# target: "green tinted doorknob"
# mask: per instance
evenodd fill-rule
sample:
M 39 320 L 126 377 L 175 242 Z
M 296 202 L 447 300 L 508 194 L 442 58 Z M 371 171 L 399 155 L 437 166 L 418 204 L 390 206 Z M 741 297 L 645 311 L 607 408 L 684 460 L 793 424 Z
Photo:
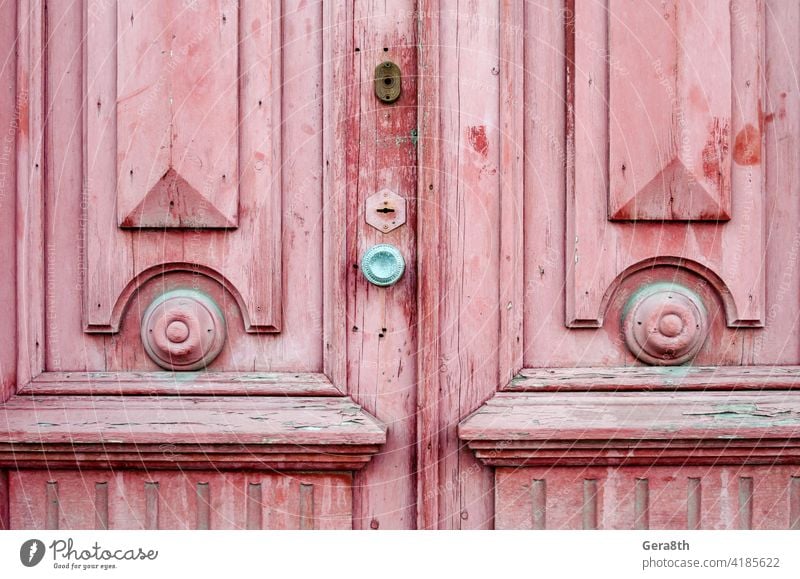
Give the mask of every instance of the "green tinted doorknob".
M 403 275 L 405 268 L 405 263 L 401 253 L 395 246 L 388 244 L 380 244 L 370 247 L 362 258 L 361 265 L 361 269 L 366 279 L 374 285 L 383 287 L 395 284 Z

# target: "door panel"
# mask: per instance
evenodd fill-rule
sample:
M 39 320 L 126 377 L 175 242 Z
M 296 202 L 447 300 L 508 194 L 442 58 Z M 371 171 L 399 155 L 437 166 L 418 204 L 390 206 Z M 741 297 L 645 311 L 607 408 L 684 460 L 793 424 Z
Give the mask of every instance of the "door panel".
M 16 332 L 0 342 L 0 526 L 42 527 L 499 528 L 773 528 L 798 526 L 798 385 L 800 363 L 797 177 L 800 162 L 797 70 L 800 7 L 779 0 L 707 2 L 400 0 L 335 0 L 306 3 L 169 0 L 156 11 L 135 0 L 111 2 L 23 0 L 0 8 L 0 43 L 17 61 L 1 69 L 0 120 L 11 127 L 15 142 L 0 163 L 0 266 L 17 288 L 0 287 L 0 304 Z M 360 260 L 377 244 L 391 244 L 406 262 L 405 274 L 388 288 L 368 282 Z M 385 102 L 375 76 L 400 70 L 400 98 Z M 80 439 L 66 436 L 72 424 L 80 424 Z
M 798 51 L 776 40 L 796 34 L 798 7 L 776 2 L 625 2 L 558 2 L 524 4 L 501 45 L 523 36 L 523 49 L 514 53 L 505 70 L 525 69 L 521 125 L 511 124 L 515 154 L 524 158 L 524 172 L 501 192 L 501 206 L 518 209 L 501 221 L 500 255 L 518 266 L 516 275 L 500 276 L 500 311 L 506 310 L 499 334 L 500 370 L 496 394 L 459 425 L 459 432 L 482 463 L 495 468 L 495 526 L 499 528 L 634 528 L 649 525 L 655 528 L 794 528 L 792 492 L 798 468 L 795 412 L 798 382 L 798 273 L 796 265 L 797 183 L 791 177 L 796 158 L 796 82 L 784 73 L 796 65 Z M 703 510 L 687 515 L 688 487 L 703 493 Z M 521 107 L 502 97 L 500 118 L 512 118 Z M 792 419 L 775 423 L 776 412 Z M 672 477 L 665 487 L 659 477 Z

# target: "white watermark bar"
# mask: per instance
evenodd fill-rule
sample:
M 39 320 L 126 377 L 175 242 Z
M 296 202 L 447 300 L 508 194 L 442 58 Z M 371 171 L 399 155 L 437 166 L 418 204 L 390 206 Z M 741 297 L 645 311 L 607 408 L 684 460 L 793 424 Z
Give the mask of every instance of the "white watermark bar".
M 697 577 L 800 578 L 800 534 L 792 531 L 555 531 L 369 532 L 333 531 L 8 531 L 0 533 L 0 577 L 67 577 L 92 576 L 140 579 L 144 576 L 265 577 L 383 578 L 388 577 L 416 578 L 561 577 Z

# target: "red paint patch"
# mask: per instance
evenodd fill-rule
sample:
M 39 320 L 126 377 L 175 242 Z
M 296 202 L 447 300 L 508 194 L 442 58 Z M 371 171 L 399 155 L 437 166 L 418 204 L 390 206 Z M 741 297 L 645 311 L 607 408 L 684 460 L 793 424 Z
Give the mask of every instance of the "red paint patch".
M 734 147 L 734 161 L 740 165 L 755 165 L 760 163 L 761 145 L 760 132 L 751 124 L 747 124 L 736 136 Z
M 485 126 L 480 125 L 478 126 L 472 126 L 468 127 L 468 139 L 473 149 L 485 158 L 488 154 L 488 142 L 486 134 Z

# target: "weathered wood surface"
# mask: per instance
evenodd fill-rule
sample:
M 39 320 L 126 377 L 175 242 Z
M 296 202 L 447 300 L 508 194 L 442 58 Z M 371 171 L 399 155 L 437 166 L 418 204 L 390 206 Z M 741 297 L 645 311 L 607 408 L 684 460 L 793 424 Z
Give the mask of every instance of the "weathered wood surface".
M 447 0 L 438 5 L 443 22 L 440 33 L 440 102 L 442 159 L 440 204 L 444 215 L 441 225 L 440 293 L 436 298 L 439 310 L 440 341 L 439 496 L 439 527 L 447 529 L 492 528 L 492 477 L 457 440 L 457 423 L 488 398 L 497 387 L 499 373 L 497 356 L 500 315 L 498 306 L 500 265 L 499 196 L 503 179 L 512 175 L 501 176 L 501 133 L 499 120 L 501 73 L 510 64 L 498 61 L 500 54 L 499 3 L 477 1 L 460 2 Z
M 582 185 L 570 182 L 563 168 L 568 158 L 565 106 L 568 83 L 565 77 L 565 28 L 552 23 L 564 13 L 562 1 L 542 3 L 525 3 L 525 31 L 536 30 L 525 35 L 525 153 L 523 225 L 524 293 L 524 337 L 519 347 L 525 367 L 616 367 L 638 364 L 619 340 L 617 323 L 626 300 L 608 296 L 602 327 L 590 332 L 564 327 L 566 267 L 575 262 L 575 232 L 568 201 L 581 219 L 597 224 L 605 237 L 620 229 L 631 233 L 614 239 L 583 234 L 578 243 L 585 243 L 590 255 L 580 255 L 581 262 L 598 274 L 591 284 L 601 285 L 600 277 L 620 265 L 623 253 L 650 252 L 669 262 L 669 256 L 682 255 L 694 260 L 723 255 L 749 274 L 764 267 L 763 328 L 736 330 L 727 326 L 725 298 L 703 275 L 678 272 L 688 263 L 675 261 L 663 268 L 647 267 L 638 273 L 628 272 L 630 283 L 617 286 L 616 294 L 624 298 L 639 285 L 667 278 L 711 290 L 705 302 L 713 319 L 709 344 L 698 354 L 695 365 L 789 365 L 799 363 L 800 336 L 795 329 L 799 302 L 789 297 L 800 294 L 800 271 L 797 264 L 796 224 L 800 216 L 800 206 L 787 200 L 797 198 L 798 114 L 800 107 L 797 79 L 788 72 L 797 68 L 800 51 L 796 45 L 797 5 L 767 1 L 760 28 L 751 23 L 750 10 L 758 9 L 758 3 L 734 3 L 735 13 L 731 31 L 742 53 L 733 57 L 741 61 L 762 50 L 760 116 L 753 118 L 763 140 L 762 165 L 731 165 L 739 184 L 734 183 L 733 219 L 744 228 L 739 234 L 731 234 L 734 221 L 697 223 L 608 222 L 606 188 L 593 189 L 585 183 L 606 183 L 607 156 L 600 150 L 609 144 L 601 138 L 580 137 L 579 141 L 587 151 L 597 147 L 592 160 L 575 164 Z M 577 35 L 574 45 L 604 70 L 620 65 L 617 60 L 604 57 L 605 36 Z M 595 27 L 609 21 L 602 3 L 576 4 L 576 10 L 597 11 L 596 18 L 586 14 L 584 22 Z M 592 132 L 592 125 L 608 119 L 600 113 L 584 119 L 579 130 Z M 760 198 L 736 203 L 737 187 L 746 193 L 761 190 Z M 591 198 L 592 204 L 577 205 L 570 192 Z M 741 114 L 751 115 L 759 110 L 756 100 L 742 109 Z M 744 276 L 723 275 L 726 281 L 745 286 Z M 608 108 L 598 83 L 593 84 L 599 97 L 598 107 Z M 735 90 L 734 98 L 750 98 L 749 93 Z M 762 245 L 757 229 L 769 232 Z M 506 334 L 500 340 L 515 341 L 514 334 Z M 582 67 L 582 78 L 585 82 L 590 68 Z M 593 253 L 602 251 L 603 267 Z M 708 248 L 709 244 L 720 244 L 719 251 Z M 636 80 L 633 71 L 624 80 Z
M 622 367 L 554 368 L 524 369 L 501 389 L 508 392 L 541 391 L 604 391 L 695 390 L 777 390 L 794 389 L 800 386 L 800 366 L 740 366 L 718 367 L 680 366 L 676 367 Z
M 412 0 L 387 3 L 377 0 L 354 2 L 349 23 L 352 37 L 346 43 L 345 61 L 348 65 L 341 89 L 346 91 L 347 120 L 344 146 L 348 187 L 344 192 L 348 201 L 348 305 L 348 393 L 367 410 L 391 426 L 387 443 L 373 465 L 356 475 L 354 505 L 357 528 L 407 529 L 415 527 L 415 423 L 417 371 L 416 313 L 417 279 L 415 271 L 417 206 L 415 193 L 417 182 L 416 162 L 417 96 L 417 23 L 413 17 L 415 4 Z M 400 250 L 408 266 L 399 282 L 387 289 L 370 285 L 356 265 L 368 248 L 377 243 L 391 243 Z M 371 195 L 385 187 L 406 199 L 407 222 L 404 226 L 384 234 L 367 225 L 364 214 L 365 201 Z M 398 100 L 389 106 L 375 98 L 373 81 L 376 65 L 388 59 L 401 67 L 402 91 Z
M 696 2 L 671 1 L 660 3 L 637 0 L 609 0 L 608 5 L 609 160 L 609 218 L 617 220 L 728 220 L 731 215 L 731 168 L 734 152 L 740 165 L 744 155 L 731 144 L 734 116 L 745 140 L 735 133 L 740 149 L 747 148 L 747 163 L 752 165 L 761 152 L 760 136 L 755 128 L 760 112 L 756 106 L 743 109 L 732 89 L 736 69 L 757 69 L 761 55 L 752 45 L 737 51 L 731 36 L 737 41 L 735 16 L 746 22 L 752 16 L 743 12 L 744 4 L 715 0 Z
M 0 403 L 4 401 L 14 392 L 16 379 L 16 314 L 15 310 L 16 270 L 16 230 L 14 226 L 15 213 L 16 168 L 15 144 L 21 121 L 25 120 L 20 114 L 27 111 L 25 100 L 18 103 L 16 91 L 16 63 L 14 47 L 17 35 L 16 19 L 17 3 L 6 3 L 0 7 L 0 225 L 0 278 L 3 282 L 0 286 L 0 317 L 5 321 L 0 336 Z M 3 503 L 0 497 L 0 510 Z
M 386 440 L 386 428 L 348 398 L 212 397 L 109 397 L 19 396 L 6 403 L 0 423 L 0 463 L 16 467 L 56 466 L 67 467 L 95 465 L 134 468 L 249 468 L 262 467 L 300 469 L 306 468 L 350 470 L 362 467 Z
M 730 466 L 699 467 L 679 466 L 644 468 L 503 468 L 497 469 L 496 507 L 496 529 L 702 529 L 711 530 L 734 529 L 798 529 L 800 465 L 752 467 Z
M 262 472 L 222 473 L 215 471 L 168 472 L 162 471 L 145 473 L 136 471 L 87 469 L 79 472 L 23 470 L 10 475 L 10 485 L 14 499 L 11 505 L 11 526 L 17 529 L 267 529 L 279 530 L 302 529 L 352 529 L 352 478 L 350 474 L 333 473 L 327 474 L 293 473 L 291 477 Z
M 764 226 L 763 125 L 765 28 L 763 3 L 731 1 L 729 11 L 735 17 L 728 28 L 718 24 L 695 27 L 690 23 L 704 13 L 711 23 L 720 2 L 696 3 L 681 1 L 649 4 L 627 12 L 628 1 L 616 0 L 609 4 L 573 2 L 567 21 L 567 224 L 567 281 L 566 324 L 571 327 L 601 327 L 608 297 L 622 279 L 638 268 L 649 267 L 667 258 L 678 259 L 681 267 L 698 270 L 707 283 L 717 286 L 725 304 L 726 323 L 731 327 L 763 327 L 766 310 L 764 264 L 742 259 L 736 244 L 746 243 L 755 255 L 762 255 L 767 232 Z M 678 65 L 687 59 L 700 64 L 712 52 L 717 60 L 730 60 L 730 82 L 725 83 L 725 73 L 699 73 Z M 634 61 L 619 31 L 633 25 L 639 55 L 649 66 Z M 727 175 L 730 170 L 733 209 L 728 222 L 716 221 L 727 218 Z M 654 219 L 658 222 L 608 222 L 608 218 Z M 679 110 L 679 131 L 670 130 L 673 117 L 667 110 Z M 670 222 L 683 219 L 709 219 L 705 222 Z M 665 27 L 676 26 L 676 34 L 662 32 Z M 613 53 L 618 47 L 624 48 L 622 58 Z M 628 119 L 638 130 L 627 129 Z M 650 124 L 639 127 L 649 117 Z
M 615 444 L 617 448 L 634 448 L 652 442 L 670 447 L 681 441 L 695 441 L 697 447 L 748 441 L 755 447 L 768 446 L 768 440 L 780 441 L 785 452 L 796 455 L 800 452 L 800 392 L 778 392 L 636 393 L 625 392 L 589 393 L 568 392 L 564 393 L 499 393 L 460 425 L 459 436 L 470 444 L 491 441 L 498 444 L 502 453 L 503 443 L 529 442 L 532 450 L 543 445 L 586 441 L 590 443 Z
M 343 393 L 331 383 L 326 375 L 311 373 L 283 373 L 211 372 L 194 372 L 47 372 L 40 375 L 19 391 L 24 394 L 49 395 L 170 395 L 246 396 L 265 395 L 302 396 L 339 396 Z
M 442 180 L 440 172 L 442 147 L 438 135 L 440 123 L 440 49 L 439 42 L 442 20 L 437 10 L 437 0 L 420 0 L 418 4 L 420 14 L 419 43 L 426 48 L 418 53 L 419 84 L 418 89 L 418 161 L 417 202 L 419 207 L 417 237 L 418 242 L 417 261 L 418 283 L 417 308 L 419 344 L 425 346 L 419 348 L 417 354 L 416 458 L 417 494 L 417 514 L 416 527 L 420 529 L 438 529 L 439 505 L 439 464 L 440 441 L 439 430 L 440 408 L 440 325 L 438 304 L 442 283 L 440 265 L 440 241 L 442 218 L 446 213 L 438 201 L 442 193 Z
M 324 262 L 318 257 L 325 236 L 331 231 L 322 227 L 323 206 L 321 154 L 323 137 L 322 104 L 318 91 L 308 90 L 308 77 L 321 78 L 322 6 L 317 2 L 291 8 L 281 19 L 260 18 L 262 28 L 240 27 L 246 42 L 267 48 L 266 38 L 283 38 L 282 51 L 271 51 L 268 61 L 279 57 L 284 67 L 281 97 L 267 91 L 259 115 L 277 115 L 270 107 L 277 105 L 283 119 L 281 146 L 269 146 L 264 161 L 247 164 L 240 154 L 243 221 L 256 219 L 277 244 L 267 247 L 248 235 L 242 251 L 231 245 L 232 237 L 215 230 L 150 230 L 113 232 L 123 236 L 149 236 L 152 244 L 131 242 L 117 255 L 104 240 L 103 255 L 114 255 L 116 269 L 134 267 L 125 256 L 135 251 L 136 267 L 153 260 L 187 264 L 188 273 L 167 273 L 165 277 L 207 290 L 210 271 L 190 265 L 198 255 L 207 254 L 237 269 L 237 275 L 251 276 L 265 296 L 283 283 L 286 288 L 270 298 L 283 316 L 280 336 L 263 339 L 244 330 L 254 319 L 241 318 L 241 307 L 231 293 L 223 293 L 221 307 L 230 309 L 229 339 L 235 339 L 234 355 L 223 354 L 214 361 L 218 370 L 247 371 L 323 372 L 324 357 L 345 356 L 341 346 L 323 353 L 322 324 L 344 328 L 343 314 L 323 306 L 323 296 L 332 290 L 323 279 Z M 85 169 L 80 130 L 82 114 L 97 111 L 96 103 L 84 112 L 82 19 L 85 3 L 75 0 L 48 7 L 47 61 L 49 124 L 46 203 L 36 205 L 37 196 L 26 194 L 20 202 L 29 205 L 21 218 L 20 239 L 29 240 L 26 251 L 20 250 L 20 268 L 33 280 L 20 290 L 20 318 L 37 327 L 44 327 L 44 292 L 50 296 L 47 317 L 47 332 L 27 331 L 19 337 L 25 342 L 20 354 L 27 368 L 36 349 L 42 359 L 20 383 L 25 384 L 42 371 L 109 371 L 154 370 L 140 348 L 136 327 L 147 304 L 132 294 L 133 303 L 120 319 L 120 333 L 108 338 L 83 332 L 81 295 L 89 290 L 85 277 L 89 263 L 81 253 L 87 231 L 81 192 L 104 190 L 96 180 L 84 185 Z M 249 178 L 261 201 L 275 198 L 263 192 L 271 189 L 287 192 L 277 196 L 283 205 L 274 228 L 267 225 L 275 215 L 267 210 L 252 212 L 244 189 Z M 272 268 L 260 251 L 250 268 L 243 266 L 242 258 L 256 246 L 282 257 L 282 272 Z M 267 170 L 271 154 L 285 157 L 280 174 Z M 116 30 L 115 9 L 88 18 L 94 27 L 110 14 Z M 144 293 L 166 289 L 159 279 L 144 288 Z M 268 125 L 252 111 L 246 124 Z M 252 4 L 247 10 L 265 10 L 274 3 Z M 48 271 L 49 289 L 35 271 Z M 41 102 L 36 92 L 30 94 L 31 107 Z M 44 220 L 36 221 L 33 210 L 44 211 Z M 46 232 L 49 246 L 35 240 Z M 239 283 L 227 287 L 243 293 Z M 116 228 L 114 215 L 106 221 Z M 281 22 L 281 33 L 271 29 Z M 341 375 L 334 382 L 343 388 Z

